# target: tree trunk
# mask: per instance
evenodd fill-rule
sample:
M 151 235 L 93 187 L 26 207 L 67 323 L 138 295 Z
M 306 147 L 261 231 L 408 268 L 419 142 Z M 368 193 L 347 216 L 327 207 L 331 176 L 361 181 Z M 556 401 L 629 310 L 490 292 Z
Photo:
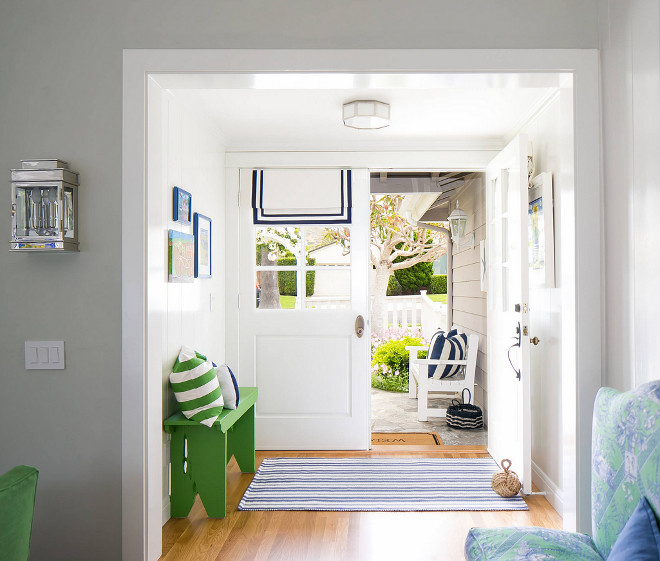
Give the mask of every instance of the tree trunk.
M 277 271 L 267 271 L 263 270 L 260 272 L 261 290 L 259 309 L 281 309 L 279 288 Z M 269 259 L 269 251 L 267 245 L 261 245 L 261 266 L 275 266 L 276 262 Z
M 373 297 L 373 303 L 371 311 L 371 323 L 372 333 L 380 336 L 388 328 L 386 301 L 387 288 L 391 271 L 388 262 L 380 262 L 376 267 Z

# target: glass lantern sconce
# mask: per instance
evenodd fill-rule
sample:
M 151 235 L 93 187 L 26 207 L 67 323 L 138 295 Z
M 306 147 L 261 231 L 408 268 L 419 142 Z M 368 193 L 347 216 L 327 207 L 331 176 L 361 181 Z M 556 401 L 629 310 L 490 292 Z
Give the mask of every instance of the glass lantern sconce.
M 68 169 L 67 163 L 60 160 L 23 160 L 21 169 L 11 169 L 11 226 L 10 251 L 53 252 L 78 252 L 78 174 Z
M 474 231 L 466 237 L 465 234 L 467 223 L 467 214 L 459 208 L 457 199 L 456 203 L 456 207 L 448 217 L 452 239 L 458 250 L 465 249 L 469 247 L 474 248 Z

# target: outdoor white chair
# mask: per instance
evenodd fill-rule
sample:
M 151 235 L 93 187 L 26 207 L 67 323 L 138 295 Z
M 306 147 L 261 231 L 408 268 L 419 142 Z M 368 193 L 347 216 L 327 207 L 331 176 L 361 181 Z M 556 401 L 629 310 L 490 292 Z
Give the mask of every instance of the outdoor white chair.
M 429 417 L 446 417 L 446 408 L 429 408 L 428 403 L 429 393 L 460 394 L 466 387 L 474 396 L 474 386 L 479 337 L 476 333 L 468 336 L 468 342 L 466 354 L 466 360 L 456 360 L 424 359 L 418 358 L 418 352 L 430 350 L 427 346 L 406 346 L 409 353 L 409 399 L 418 398 L 418 421 L 427 421 Z M 455 375 L 441 379 L 439 377 L 443 369 L 440 367 L 436 368 L 434 377 L 428 378 L 428 369 L 430 365 L 446 366 L 452 364 L 462 365 L 461 369 Z

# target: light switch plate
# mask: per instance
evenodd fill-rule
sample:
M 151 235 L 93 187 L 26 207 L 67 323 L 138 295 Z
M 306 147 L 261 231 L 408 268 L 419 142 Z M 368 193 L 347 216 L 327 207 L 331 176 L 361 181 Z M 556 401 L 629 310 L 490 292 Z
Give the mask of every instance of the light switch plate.
M 25 370 L 65 369 L 64 341 L 25 341 Z

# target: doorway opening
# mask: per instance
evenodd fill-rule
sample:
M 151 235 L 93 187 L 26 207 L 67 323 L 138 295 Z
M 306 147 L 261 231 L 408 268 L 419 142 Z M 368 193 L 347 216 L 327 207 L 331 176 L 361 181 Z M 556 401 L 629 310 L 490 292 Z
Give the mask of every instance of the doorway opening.
M 433 437 L 424 439 L 428 446 L 488 446 L 486 425 L 468 430 L 449 426 L 445 415 L 447 408 L 465 402 L 486 411 L 484 391 L 485 353 L 479 358 L 475 381 L 465 375 L 466 366 L 438 370 L 437 379 L 443 374 L 465 382 L 465 391 L 450 390 L 429 393 L 427 400 L 428 410 L 420 413 L 416 379 L 412 378 L 413 390 L 410 391 L 409 355 L 422 358 L 429 357 L 428 348 L 433 339 L 433 346 L 443 344 L 435 335 L 445 336 L 453 329 L 467 335 L 474 333 L 484 341 L 486 336 L 485 322 L 471 324 L 472 329 L 453 323 L 453 256 L 470 249 L 465 243 L 455 248 L 449 230 L 448 217 L 459 194 L 470 193 L 483 180 L 480 173 L 471 171 L 438 171 L 378 172 L 371 173 L 371 311 L 372 337 L 371 390 L 371 428 L 373 445 L 401 443 L 419 445 L 421 441 L 418 437 L 406 439 L 406 434 L 427 434 Z M 485 293 L 470 284 L 461 286 L 459 293 L 474 300 L 473 311 L 485 310 Z M 483 237 L 484 231 L 470 216 L 470 234 Z M 459 274 L 459 282 L 478 281 L 480 273 L 472 271 L 473 278 Z M 479 260 L 477 256 L 470 259 L 464 255 L 458 257 L 463 267 Z M 406 348 L 420 346 L 419 353 Z M 441 416 L 431 416 L 436 409 Z
M 588 448 L 576 447 L 574 442 L 588 443 L 590 408 L 599 378 L 599 340 L 582 318 L 599 318 L 599 291 L 582 284 L 582 272 L 599 270 L 599 264 L 588 258 L 575 261 L 575 246 L 588 248 L 583 254 L 597 258 L 599 243 L 597 216 L 589 216 L 577 223 L 574 219 L 574 204 L 587 206 L 598 200 L 598 172 L 597 82 L 597 57 L 595 53 L 536 51 L 531 59 L 529 53 L 505 51 L 494 61 L 490 52 L 402 52 L 384 60 L 383 53 L 315 53 L 191 51 L 126 51 L 124 67 L 124 108 L 123 286 L 124 520 L 126 556 L 142 549 L 148 559 L 155 558 L 159 521 L 153 514 L 160 510 L 163 471 L 161 463 L 162 381 L 163 353 L 157 348 L 162 342 L 162 263 L 158 263 L 160 219 L 154 205 L 162 205 L 167 193 L 154 179 L 154 170 L 147 170 L 145 146 L 151 145 L 152 123 L 145 127 L 151 103 L 145 104 L 145 79 L 161 91 L 176 90 L 176 81 L 183 78 L 193 81 L 182 89 L 217 89 L 219 82 L 234 88 L 242 80 L 259 89 L 274 80 L 300 79 L 300 75 L 333 71 L 324 76 L 336 78 L 338 68 L 357 73 L 350 87 L 367 83 L 374 75 L 364 73 L 367 68 L 379 68 L 396 73 L 396 82 L 406 88 L 415 68 L 424 68 L 449 81 L 488 69 L 496 83 L 503 67 L 533 74 L 533 81 L 543 80 L 542 72 L 564 72 L 578 76 L 580 87 L 570 94 L 570 105 L 576 107 L 575 144 L 566 150 L 580 156 L 575 163 L 583 184 L 567 188 L 561 210 L 571 225 L 566 224 L 564 250 L 567 263 L 578 263 L 560 274 L 566 281 L 563 302 L 572 313 L 562 319 L 562 338 L 571 341 L 580 336 L 581 348 L 562 355 L 562 434 L 578 435 L 578 439 L 562 439 L 564 473 L 560 477 L 570 513 L 564 525 L 581 528 L 588 517 Z M 279 144 L 264 135 L 265 143 L 252 148 L 224 143 L 224 167 L 227 181 L 220 198 L 226 210 L 225 232 L 238 232 L 236 215 L 230 215 L 239 194 L 229 186 L 238 184 L 239 171 L 267 166 L 344 167 L 375 170 L 458 169 L 482 170 L 502 142 L 488 143 L 462 150 L 466 142 L 450 145 L 438 141 L 413 152 L 396 143 L 384 151 L 366 141 L 356 148 L 342 142 L 330 143 L 320 149 L 307 145 L 292 159 L 291 145 Z M 237 315 L 225 305 L 237 299 L 237 280 L 229 273 L 224 279 L 225 309 L 225 338 L 225 359 L 237 359 Z M 214 266 L 236 262 L 235 238 L 227 237 L 223 255 L 214 254 Z M 135 196 L 134 187 L 142 184 L 144 196 Z M 577 293 L 581 296 L 579 310 L 572 311 Z M 243 127 L 243 131 L 259 130 L 261 124 Z M 255 288 L 253 282 L 248 294 L 253 301 Z M 378 88 L 384 83 L 377 80 L 370 84 Z M 329 151 L 330 156 L 320 156 L 319 150 Z M 574 375 L 580 369 L 580 380 Z

